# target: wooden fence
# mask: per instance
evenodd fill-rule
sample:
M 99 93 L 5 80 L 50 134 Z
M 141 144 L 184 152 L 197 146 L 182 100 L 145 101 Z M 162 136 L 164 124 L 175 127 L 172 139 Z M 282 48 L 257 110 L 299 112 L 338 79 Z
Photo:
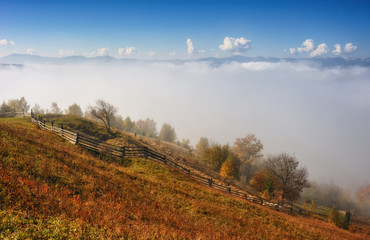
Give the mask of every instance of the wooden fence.
M 164 155 L 149 148 L 144 146 L 119 146 L 107 143 L 85 134 L 66 130 L 63 127 L 59 128 L 52 125 L 47 125 L 45 121 L 40 116 L 38 120 L 34 118 L 34 114 L 31 114 L 31 121 L 41 129 L 51 132 L 60 136 L 67 140 L 73 144 L 77 144 L 90 150 L 102 154 L 107 154 L 122 158 L 143 158 L 166 164 L 186 174 L 201 183 L 213 188 L 250 201 L 279 210 L 293 212 L 293 207 L 282 206 L 276 203 L 271 203 L 259 197 L 255 196 L 250 193 L 232 189 L 230 186 L 218 184 L 211 178 L 207 178 L 199 175 L 193 172 L 189 169 L 171 160 Z M 295 210 L 301 214 L 302 209 L 296 208 Z
M 5 117 L 11 117 L 22 116 L 26 116 L 26 114 L 22 111 L 23 112 L 18 112 L 14 111 L 12 112 L 0 113 L 0 118 Z

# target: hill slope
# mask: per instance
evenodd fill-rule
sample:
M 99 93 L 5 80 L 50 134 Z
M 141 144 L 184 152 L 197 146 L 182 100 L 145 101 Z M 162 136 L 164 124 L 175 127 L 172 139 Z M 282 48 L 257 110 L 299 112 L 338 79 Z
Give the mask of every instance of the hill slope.
M 95 238 L 108 239 L 116 238 L 131 239 L 290 239 L 363 239 L 364 235 L 350 233 L 318 220 L 295 215 L 280 213 L 225 195 L 195 182 L 184 175 L 163 165 L 142 159 L 125 160 L 123 165 L 116 164 L 113 159 L 99 160 L 85 150 L 73 145 L 50 133 L 39 130 L 25 118 L 0 119 L 0 237 L 4 238 L 65 239 Z

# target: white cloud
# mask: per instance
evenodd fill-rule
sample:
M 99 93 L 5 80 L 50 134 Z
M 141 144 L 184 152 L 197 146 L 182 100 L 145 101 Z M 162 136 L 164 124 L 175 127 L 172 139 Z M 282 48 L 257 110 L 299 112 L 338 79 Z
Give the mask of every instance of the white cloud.
M 322 55 L 328 53 L 329 50 L 327 44 L 323 43 L 321 44 L 319 44 L 317 48 L 312 52 L 311 51 L 310 57 L 317 57 Z
M 201 53 L 205 53 L 205 50 L 198 50 L 198 53 L 203 54 Z
M 26 50 L 27 54 L 28 54 L 32 55 L 37 52 L 35 49 L 29 48 Z
M 194 52 L 194 47 L 191 39 L 189 38 L 187 39 L 187 43 L 188 49 L 187 50 L 188 54 L 193 54 Z
M 135 47 L 127 47 L 126 50 L 126 55 L 136 55 L 137 53 L 135 49 Z
M 101 48 L 97 50 L 97 56 L 105 56 L 109 54 L 109 49 L 107 48 Z
M 224 44 L 219 45 L 219 48 L 223 51 L 231 51 L 235 53 L 241 53 L 247 51 L 250 47 L 252 40 L 248 40 L 243 37 L 239 38 L 227 37 L 225 37 L 223 43 Z
M 9 42 L 7 39 L 3 39 L 1 40 L 0 41 L 0 46 L 3 45 L 15 45 L 15 42 L 11 40 Z
M 118 51 L 119 55 L 124 55 L 125 51 L 125 48 L 119 48 Z
M 135 47 L 127 47 L 125 48 L 120 48 L 119 47 L 118 52 L 120 56 L 125 56 L 136 55 L 137 53 Z
M 297 50 L 299 53 L 305 52 L 309 52 L 312 51 L 315 47 L 313 39 L 307 39 L 300 45 L 303 47 L 298 47 Z
M 342 52 L 340 44 L 335 44 L 334 46 L 334 50 L 332 52 L 333 54 L 338 56 L 342 54 Z
M 357 46 L 355 46 L 351 43 L 348 43 L 344 46 L 343 51 L 344 53 L 348 54 L 352 53 L 357 50 Z
M 157 54 L 153 51 L 150 51 L 148 55 L 149 57 L 153 57 Z
M 296 54 L 296 52 L 297 52 L 295 48 L 290 48 L 289 50 L 290 54 Z
M 59 55 L 60 57 L 73 56 L 74 54 L 74 50 L 66 50 L 60 49 L 59 51 Z
M 176 52 L 174 51 L 172 52 L 171 53 L 170 51 L 169 56 L 175 56 L 176 54 Z
M 8 43 L 7 39 L 4 39 L 0 40 L 0 45 L 7 45 Z

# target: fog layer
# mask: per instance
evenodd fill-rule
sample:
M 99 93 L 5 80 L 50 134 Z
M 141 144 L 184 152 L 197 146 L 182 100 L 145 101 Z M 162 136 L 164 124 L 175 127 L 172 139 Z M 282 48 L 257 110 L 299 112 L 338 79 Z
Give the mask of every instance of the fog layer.
M 308 168 L 311 179 L 336 182 L 355 191 L 356 186 L 369 182 L 370 158 L 370 69 L 366 67 L 353 66 L 345 68 L 323 68 L 307 63 L 269 62 L 225 63 L 216 66 L 209 62 L 186 62 L 180 64 L 153 62 L 151 63 L 109 63 L 58 65 L 27 65 L 23 67 L 11 66 L 0 68 L 1 100 L 24 97 L 33 106 L 36 102 L 44 108 L 50 108 L 51 102 L 56 101 L 63 110 L 75 102 L 85 107 L 101 98 L 117 106 L 123 117 L 129 116 L 134 120 L 149 117 L 155 119 L 158 129 L 164 121 L 174 126 L 179 138 L 190 138 L 192 145 L 196 144 L 200 137 L 205 136 L 217 142 L 233 144 L 235 138 L 245 136 L 249 133 L 255 134 L 264 144 L 264 154 L 287 152 L 295 155 Z

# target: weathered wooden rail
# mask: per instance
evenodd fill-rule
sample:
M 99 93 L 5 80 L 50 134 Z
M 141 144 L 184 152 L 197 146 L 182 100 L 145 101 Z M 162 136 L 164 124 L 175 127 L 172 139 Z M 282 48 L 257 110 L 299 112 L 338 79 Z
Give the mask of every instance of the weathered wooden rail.
M 21 116 L 25 116 L 28 115 L 23 112 L 23 111 L 21 112 L 11 111 L 13 112 L 0 113 L 0 118 L 5 117 L 12 117 Z
M 85 148 L 100 154 L 107 154 L 122 158 L 144 158 L 163 163 L 172 167 L 186 174 L 201 183 L 213 188 L 247 200 L 253 202 L 279 210 L 293 212 L 293 207 L 282 206 L 276 203 L 271 203 L 250 193 L 232 189 L 230 185 L 222 185 L 217 183 L 211 178 L 207 178 L 199 175 L 193 172 L 189 169 L 168 158 L 164 155 L 149 148 L 144 146 L 119 146 L 105 142 L 88 135 L 82 133 L 74 132 L 64 129 L 63 127 L 59 128 L 52 125 L 47 125 L 45 120 L 43 120 L 40 116 L 38 120 L 34 118 L 33 114 L 31 114 L 31 122 L 37 125 L 40 129 L 51 132 L 60 136 L 73 144 L 79 145 Z M 296 208 L 297 212 L 301 213 L 303 209 Z

